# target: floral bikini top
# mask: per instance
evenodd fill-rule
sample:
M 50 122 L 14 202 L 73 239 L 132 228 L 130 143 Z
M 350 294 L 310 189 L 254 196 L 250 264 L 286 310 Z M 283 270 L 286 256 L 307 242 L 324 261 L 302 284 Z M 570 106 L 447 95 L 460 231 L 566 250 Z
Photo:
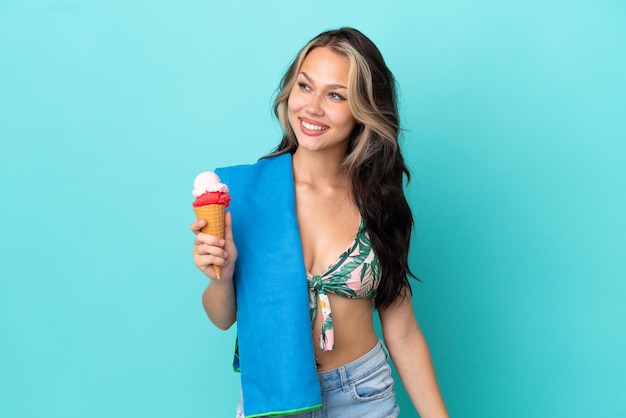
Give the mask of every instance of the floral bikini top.
M 319 349 L 323 351 L 334 350 L 334 336 L 331 307 L 328 297 L 329 293 L 353 299 L 366 299 L 374 297 L 380 280 L 380 264 L 372 248 L 370 240 L 362 220 L 361 221 L 355 240 L 321 275 L 314 276 L 307 271 L 311 321 L 313 325 L 317 313 L 318 299 L 321 306 L 323 323 L 319 343 Z

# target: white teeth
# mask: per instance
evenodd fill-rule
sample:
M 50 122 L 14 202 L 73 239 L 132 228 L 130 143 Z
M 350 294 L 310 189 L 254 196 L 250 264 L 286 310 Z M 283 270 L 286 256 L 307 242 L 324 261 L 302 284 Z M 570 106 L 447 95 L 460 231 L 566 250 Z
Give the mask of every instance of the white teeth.
M 302 125 L 305 126 L 303 127 L 309 130 L 320 131 L 327 129 L 326 127 L 312 124 L 302 121 Z

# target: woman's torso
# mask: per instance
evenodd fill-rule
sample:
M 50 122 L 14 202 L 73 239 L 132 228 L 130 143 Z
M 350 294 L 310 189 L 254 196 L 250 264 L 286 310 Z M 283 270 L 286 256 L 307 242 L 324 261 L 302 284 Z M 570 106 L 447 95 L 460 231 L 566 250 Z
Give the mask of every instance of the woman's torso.
M 348 186 L 326 186 L 321 188 L 305 183 L 296 183 L 296 207 L 306 270 L 312 275 L 322 275 L 326 270 L 355 239 L 359 230 L 361 219 L 358 209 L 350 195 Z M 373 309 L 373 298 L 357 299 L 347 298 L 328 292 L 328 300 L 332 308 L 332 316 L 334 340 L 334 349 L 322 352 L 319 347 L 319 340 L 322 333 L 322 309 L 316 309 L 312 330 L 312 341 L 319 371 L 329 370 L 346 364 L 360 357 L 372 349 L 378 339 L 374 330 L 372 313 Z

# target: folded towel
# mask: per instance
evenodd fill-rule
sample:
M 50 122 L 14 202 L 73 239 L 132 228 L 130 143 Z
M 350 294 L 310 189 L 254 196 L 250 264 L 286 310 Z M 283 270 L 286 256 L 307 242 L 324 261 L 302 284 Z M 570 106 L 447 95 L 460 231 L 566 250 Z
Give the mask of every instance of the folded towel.
M 233 233 L 238 252 L 234 278 L 237 302 L 237 328 L 238 340 L 234 366 L 240 371 L 245 413 L 246 417 L 285 416 L 319 408 L 322 403 L 313 350 L 307 283 L 295 207 L 295 190 L 290 153 L 260 160 L 255 164 L 217 169 L 216 173 L 228 187 L 232 198 L 230 206 L 233 222 Z

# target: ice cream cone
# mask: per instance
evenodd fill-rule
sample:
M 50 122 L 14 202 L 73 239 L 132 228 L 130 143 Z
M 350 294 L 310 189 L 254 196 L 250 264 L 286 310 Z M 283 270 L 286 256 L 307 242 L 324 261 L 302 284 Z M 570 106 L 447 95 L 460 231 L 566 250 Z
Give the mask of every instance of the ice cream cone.
M 224 228 L 225 206 L 220 204 L 210 204 L 205 206 L 194 207 L 197 219 L 202 219 L 206 220 L 207 224 L 201 231 L 202 232 L 222 238 L 224 238 Z M 218 279 L 221 279 L 221 266 L 213 265 Z

